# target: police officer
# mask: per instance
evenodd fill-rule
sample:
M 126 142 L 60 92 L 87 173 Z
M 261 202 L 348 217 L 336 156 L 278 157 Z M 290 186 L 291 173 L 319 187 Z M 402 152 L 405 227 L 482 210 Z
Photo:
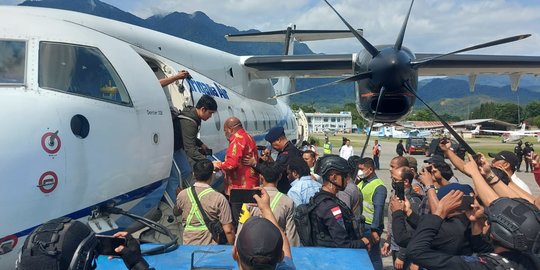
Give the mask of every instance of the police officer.
M 517 172 L 518 172 L 522 171 L 520 170 L 521 164 L 523 160 L 523 153 L 522 142 L 520 139 L 514 149 L 514 153 L 515 153 L 518 159 L 518 163 L 516 167 Z
M 452 191 L 442 199 L 433 214 L 427 214 L 417 228 L 413 237 L 409 243 L 408 254 L 412 261 L 427 269 L 540 269 L 538 261 L 538 239 L 540 239 L 540 212 L 535 206 L 523 199 L 499 198 L 494 201 L 485 210 L 487 218 L 487 224 L 484 228 L 492 242 L 495 253 L 483 253 L 476 256 L 463 256 L 451 255 L 434 250 L 431 246 L 432 241 L 439 230 L 444 218 L 456 212 L 456 208 L 460 206 L 463 193 L 459 191 Z M 484 224 L 484 220 L 479 219 L 475 221 Z
M 323 146 L 323 154 L 326 155 L 327 155 L 332 153 L 332 145 L 327 136 L 325 136 L 325 142 Z
M 302 157 L 302 153 L 295 146 L 295 145 L 288 140 L 285 135 L 283 127 L 272 127 L 268 132 L 265 138 L 278 153 L 277 157 L 275 161 L 276 165 L 280 167 L 282 172 L 282 177 L 277 186 L 278 190 L 282 193 L 287 194 L 291 186 L 289 181 L 287 178 L 286 170 L 290 159 L 299 159 L 303 162 L 305 162 Z M 258 167 L 257 161 L 253 155 L 243 157 L 242 164 L 254 167 L 258 171 L 260 171 Z
M 532 157 L 534 150 L 532 146 L 533 145 L 528 142 L 525 142 L 525 146 L 523 150 L 523 155 L 525 158 L 526 172 L 529 172 L 529 167 L 530 169 L 531 174 L 533 170 L 532 161 Z
M 348 248 L 370 248 L 370 243 L 369 239 L 360 236 L 358 226 L 349 207 L 335 196 L 340 191 L 344 191 L 347 184 L 346 179 L 350 169 L 346 160 L 336 155 L 325 155 L 317 162 L 315 172 L 323 177 L 323 185 L 320 191 L 313 196 L 311 203 L 318 204 L 309 217 L 312 221 L 314 241 L 316 246 Z

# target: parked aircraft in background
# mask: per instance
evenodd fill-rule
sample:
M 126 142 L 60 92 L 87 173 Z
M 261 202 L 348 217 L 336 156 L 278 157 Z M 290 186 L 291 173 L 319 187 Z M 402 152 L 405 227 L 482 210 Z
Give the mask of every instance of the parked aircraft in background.
M 520 125 L 520 129 L 510 131 L 492 130 L 487 130 L 481 129 L 480 131 L 485 133 L 500 134 L 502 139 L 501 139 L 503 143 L 510 142 L 512 142 L 520 140 L 527 136 L 534 136 L 539 137 L 540 133 L 540 130 L 526 130 L 526 124 L 527 123 L 523 122 Z

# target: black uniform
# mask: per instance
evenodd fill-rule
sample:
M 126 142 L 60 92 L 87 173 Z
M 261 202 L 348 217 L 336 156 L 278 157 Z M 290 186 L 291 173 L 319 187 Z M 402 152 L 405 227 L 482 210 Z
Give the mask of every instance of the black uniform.
M 314 229 L 314 241 L 317 246 L 348 248 L 365 248 L 364 242 L 360 240 L 359 231 L 355 226 L 354 221 L 355 223 L 354 217 L 350 209 L 332 193 L 321 190 L 312 197 L 312 201 L 321 201 L 312 213 L 312 225 Z
M 525 158 L 526 172 L 528 172 L 530 167 L 531 172 L 534 170 L 531 159 L 532 157 L 531 153 L 535 151 L 534 150 L 533 148 L 530 144 L 526 144 L 523 150 L 523 154 Z
M 420 266 L 430 270 L 445 269 L 500 269 L 496 267 L 502 265 L 492 258 L 497 255 L 480 254 L 479 256 L 465 256 L 451 255 L 432 249 L 431 244 L 435 236 L 443 223 L 443 219 L 434 215 L 428 214 L 423 216 L 422 220 L 408 246 L 408 253 L 409 257 L 412 261 Z M 525 255 L 519 252 L 513 251 L 498 254 L 509 261 L 507 267 L 501 268 L 506 270 L 509 265 L 515 269 L 536 269 L 533 262 Z
M 514 153 L 515 153 L 518 159 L 518 162 L 516 170 L 519 171 L 520 171 L 521 164 L 523 160 L 523 149 L 521 145 L 522 144 L 517 144 L 514 149 Z
M 302 160 L 302 154 L 289 140 L 283 150 L 279 152 L 277 157 L 275 161 L 277 165 L 282 168 L 282 177 L 277 186 L 278 190 L 282 193 L 287 194 L 291 186 L 289 181 L 287 177 L 286 169 L 290 159 L 298 158 Z
M 403 156 L 403 155 L 406 151 L 405 146 L 404 148 L 403 143 L 399 142 L 396 147 L 396 152 L 399 156 Z

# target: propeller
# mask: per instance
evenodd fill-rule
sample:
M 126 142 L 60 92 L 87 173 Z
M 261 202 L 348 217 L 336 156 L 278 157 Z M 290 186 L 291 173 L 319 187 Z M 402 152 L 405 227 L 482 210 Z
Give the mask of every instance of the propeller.
M 379 50 L 375 48 L 372 44 L 359 34 L 335 9 L 327 0 L 324 0 L 328 5 L 337 15 L 359 41 L 364 47 L 371 55 L 372 57 L 376 57 L 379 53 Z
M 376 117 L 379 110 L 380 103 L 384 94 L 385 89 L 386 88 L 382 87 L 378 98 L 374 116 L 373 117 L 372 122 L 371 120 L 370 128 L 367 135 L 365 144 L 364 144 L 360 157 L 363 158 L 364 156 L 365 151 L 369 142 L 371 134 L 374 124 L 376 121 Z
M 411 62 L 412 67 L 417 67 L 430 61 L 446 56 L 463 52 L 479 49 L 494 46 L 503 44 L 516 41 L 527 38 L 531 36 L 531 34 L 521 34 L 523 35 L 518 35 L 497 40 L 473 46 L 458 50 L 448 53 L 428 58 L 421 59 Z

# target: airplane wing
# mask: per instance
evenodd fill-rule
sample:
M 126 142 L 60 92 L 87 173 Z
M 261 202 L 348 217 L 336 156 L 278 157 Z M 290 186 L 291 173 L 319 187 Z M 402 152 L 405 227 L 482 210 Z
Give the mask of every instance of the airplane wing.
M 422 65 L 419 69 L 419 76 L 448 76 L 459 75 L 482 74 L 506 74 L 510 75 L 519 74 L 540 74 L 540 56 L 521 56 L 499 55 L 483 55 L 461 54 L 447 56 L 434 60 Z M 417 59 L 422 59 L 437 56 L 437 54 L 416 54 Z
M 356 58 L 355 54 L 337 54 L 335 55 L 294 55 L 272 56 L 251 56 L 242 58 L 242 63 L 248 70 L 252 78 L 271 78 L 283 76 L 300 77 L 339 77 L 352 75 L 353 71 L 354 59 Z
M 334 55 L 294 55 L 272 56 L 250 56 L 242 58 L 242 64 L 247 67 L 252 78 L 270 78 L 282 76 L 305 77 L 339 77 L 352 75 L 356 57 L 356 54 L 336 54 Z M 451 55 L 436 59 L 422 65 L 418 68 L 419 76 L 442 76 L 465 75 L 494 74 L 509 75 L 515 78 L 515 87 L 520 75 L 531 74 L 540 75 L 540 56 L 483 55 L 461 54 L 456 55 Z M 416 55 L 417 59 L 421 59 L 438 56 L 436 54 L 428 54 L 420 53 Z

